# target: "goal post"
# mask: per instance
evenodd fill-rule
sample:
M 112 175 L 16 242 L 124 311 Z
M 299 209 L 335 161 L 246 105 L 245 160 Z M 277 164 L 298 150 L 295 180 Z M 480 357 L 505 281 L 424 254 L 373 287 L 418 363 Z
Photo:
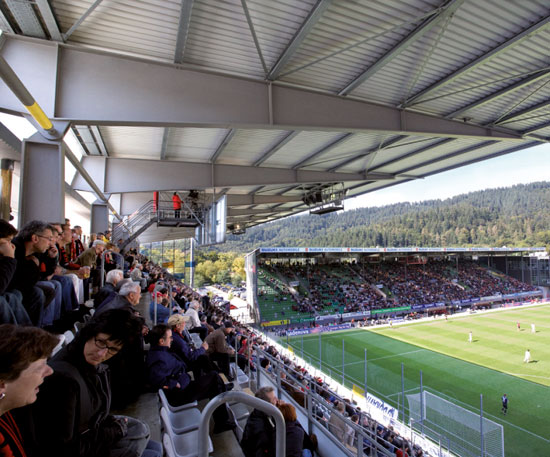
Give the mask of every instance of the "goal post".
M 424 435 L 436 442 L 440 442 L 452 452 L 463 457 L 504 457 L 504 445 L 503 426 L 476 413 L 455 404 L 429 391 L 425 391 L 406 395 L 409 408 L 409 417 L 411 426 L 417 430 L 421 428 Z

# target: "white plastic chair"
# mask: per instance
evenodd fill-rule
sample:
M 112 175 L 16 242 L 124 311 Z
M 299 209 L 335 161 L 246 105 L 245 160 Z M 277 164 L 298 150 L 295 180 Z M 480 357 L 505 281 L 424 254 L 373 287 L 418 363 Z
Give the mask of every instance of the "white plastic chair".
M 198 457 L 198 430 L 193 430 L 189 432 L 181 434 L 175 434 L 171 428 L 167 410 L 162 406 L 160 413 L 161 421 L 164 427 L 165 433 L 163 437 L 163 442 L 165 450 L 170 457 Z M 208 451 L 209 453 L 213 452 L 213 446 L 210 437 L 208 439 Z
M 179 435 L 180 434 L 186 433 L 192 430 L 196 430 L 198 429 L 201 417 L 201 413 L 198 408 L 189 408 L 176 412 L 166 411 L 170 425 L 174 433 Z
M 186 404 L 178 406 L 174 406 L 170 405 L 164 392 L 163 389 L 159 389 L 158 393 L 161 403 L 162 407 L 163 406 L 169 411 L 173 413 L 175 413 L 191 408 L 196 408 L 198 405 L 197 401 L 196 401 Z

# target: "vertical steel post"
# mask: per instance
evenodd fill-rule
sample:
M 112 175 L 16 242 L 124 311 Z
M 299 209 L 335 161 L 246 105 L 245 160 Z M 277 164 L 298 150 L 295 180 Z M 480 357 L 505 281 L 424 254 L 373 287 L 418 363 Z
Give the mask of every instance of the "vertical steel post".
M 14 160 L 6 159 L 1 159 L 1 177 L 2 183 L 0 205 L 0 218 L 4 219 L 5 221 L 9 221 L 11 205 L 11 199 L 12 179 L 14 167 Z
M 345 388 L 345 341 L 346 340 L 342 339 L 342 384 Z
M 322 371 L 322 348 L 321 333 L 319 333 L 319 370 Z
M 368 393 L 368 375 L 367 356 L 367 350 L 365 347 L 364 352 L 364 392 L 365 400 L 367 399 Z
M 483 396 L 484 395 L 480 394 L 480 441 L 481 457 L 485 457 L 484 445 L 483 424 Z
M 420 422 L 420 431 L 423 436 L 423 432 L 424 412 L 424 401 L 423 380 L 423 373 L 421 369 L 420 372 Z
M 189 284 L 192 289 L 194 286 L 194 238 L 191 238 L 190 241 L 190 279 Z
M 405 422 L 405 401 L 404 374 L 404 364 L 402 361 L 401 366 L 401 370 L 402 398 L 402 421 Z

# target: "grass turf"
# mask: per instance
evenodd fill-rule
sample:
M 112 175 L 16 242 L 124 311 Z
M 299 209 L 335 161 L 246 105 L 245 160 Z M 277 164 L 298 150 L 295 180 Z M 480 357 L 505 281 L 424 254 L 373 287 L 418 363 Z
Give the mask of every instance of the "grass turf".
M 433 321 L 368 331 L 362 330 L 321 334 L 322 370 L 341 382 L 343 343 L 344 339 L 346 385 L 364 386 L 364 361 L 366 348 L 368 359 L 368 390 L 396 407 L 401 400 L 401 363 L 404 363 L 405 391 L 418 391 L 422 369 L 424 387 L 449 397 L 457 404 L 479 413 L 480 394 L 484 394 L 484 416 L 503 425 L 506 457 L 550 455 L 550 343 L 550 304 L 537 307 L 509 309 L 485 314 L 477 314 L 445 320 L 440 318 Z M 304 358 L 318 367 L 319 335 L 303 337 Z M 507 393 L 509 400 L 508 415 L 502 416 L 500 399 L 503 393 Z M 300 356 L 302 343 L 300 337 L 290 340 L 296 354 Z M 531 364 L 523 364 L 523 358 L 526 348 L 531 350 Z M 468 332 L 473 332 L 473 343 L 468 343 Z M 537 332 L 531 333 L 530 323 L 535 323 Z M 517 331 L 515 324 L 520 321 L 522 331 Z

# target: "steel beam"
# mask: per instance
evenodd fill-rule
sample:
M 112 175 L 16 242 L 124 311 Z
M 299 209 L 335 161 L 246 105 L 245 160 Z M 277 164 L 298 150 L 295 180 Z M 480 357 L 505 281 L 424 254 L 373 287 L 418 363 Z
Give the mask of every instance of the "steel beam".
M 539 110 L 550 106 L 550 100 L 546 100 L 542 102 L 535 105 L 505 116 L 495 122 L 495 124 L 500 125 L 511 122 L 513 122 L 519 119 L 529 115 Z M 546 113 L 545 116 L 549 116 Z
M 298 169 L 308 165 L 311 161 L 334 148 L 345 143 L 353 137 L 354 133 L 345 133 L 334 140 L 323 146 L 293 166 L 292 169 Z
M 338 164 L 330 168 L 328 171 L 334 171 L 358 160 L 363 159 L 368 156 L 396 144 L 406 138 L 408 137 L 400 135 L 388 141 L 383 141 L 378 145 L 372 148 L 366 149 L 342 161 Z
M 90 126 L 93 136 L 98 147 L 100 151 L 103 156 L 109 156 L 109 153 L 107 149 L 103 140 L 103 138 L 99 129 L 97 126 Z
M 501 53 L 516 45 L 533 34 L 537 33 L 547 26 L 550 21 L 550 16 L 547 16 L 515 36 L 463 66 L 461 66 L 454 72 L 422 90 L 405 101 L 401 107 L 404 108 L 420 103 L 431 94 L 461 77 L 468 72 L 487 62 Z
M 373 171 L 378 170 L 386 166 L 396 163 L 427 151 L 449 143 L 456 140 L 451 138 L 447 139 L 441 140 L 434 144 L 423 147 L 411 152 L 384 162 L 370 169 L 369 172 Z
M 340 95 L 347 95 L 390 62 L 397 56 L 407 49 L 411 45 L 439 24 L 443 20 L 454 13 L 462 4 L 466 0 L 450 0 L 438 10 L 440 11 L 427 19 L 395 46 L 358 76 L 344 88 L 337 93 Z
M 272 214 L 280 212 L 285 212 L 289 210 L 276 210 L 272 208 L 264 209 L 235 209 L 229 208 L 227 214 L 228 217 L 232 217 L 237 218 L 235 217 L 256 216 L 261 215 Z
M 161 146 L 160 156 L 160 160 L 166 160 L 166 154 L 170 129 L 169 127 L 165 127 L 163 132 L 163 136 Z
M 226 135 L 210 159 L 210 163 L 215 163 L 218 158 L 222 153 L 223 151 L 227 146 L 235 134 L 236 133 L 236 129 L 229 129 L 228 133 Z
M 186 44 L 188 35 L 191 16 L 194 0 L 181 0 L 181 8 L 179 21 L 178 28 L 178 32 L 176 42 L 176 48 L 174 58 L 174 63 L 182 63 L 184 58 Z
M 101 155 L 100 151 L 96 143 L 93 135 L 89 127 L 90 126 L 77 126 L 73 128 L 77 131 L 76 132 L 80 138 L 83 145 L 84 149 L 88 151 L 90 155 L 94 155 L 96 156 Z
M 64 41 L 68 40 L 68 39 L 74 32 L 84 21 L 99 5 L 103 0 L 95 0 L 95 1 L 70 28 L 63 36 Z
M 14 19 L 24 35 L 39 38 L 46 38 L 46 35 L 34 11 L 32 3 L 30 2 L 18 0 L 5 0 L 5 3 Z
M 446 115 L 445 117 L 449 119 L 456 118 L 460 116 L 464 113 L 498 99 L 513 92 L 549 76 L 550 74 L 550 69 L 544 69 L 533 73 L 530 77 L 528 77 L 520 80 L 489 95 L 475 101 L 465 106 Z
M 261 156 L 253 165 L 253 166 L 257 167 L 261 165 L 278 151 L 284 146 L 294 139 L 300 132 L 298 131 L 291 131 L 281 140 L 268 151 Z
M 47 28 L 49 34 L 52 40 L 60 42 L 64 42 L 63 37 L 60 31 L 55 17 L 48 1 L 49 0 L 35 0 L 41 15 Z
M 21 80 L 32 92 L 34 87 L 46 101 L 55 100 L 55 105 L 44 103 L 43 107 L 46 114 L 60 120 L 67 120 L 79 125 L 127 125 L 185 127 L 248 128 L 294 130 L 378 132 L 421 136 L 462 137 L 521 140 L 517 133 L 503 128 L 491 128 L 462 123 L 416 112 L 402 111 L 391 107 L 314 92 L 277 83 L 246 79 L 182 69 L 173 65 L 141 60 L 88 49 L 76 49 L 68 45 L 17 38 L 10 35 L 0 52 L 17 72 L 22 67 Z M 0 108 L 20 112 L 23 108 L 0 82 Z M 34 69 L 33 58 L 47 60 L 38 73 L 30 70 L 30 66 Z M 59 47 L 58 51 L 49 46 Z
M 86 156 L 82 160 L 82 166 L 94 180 L 100 191 L 104 193 L 112 193 L 154 191 L 170 191 L 176 189 L 202 189 L 260 185 L 260 186 L 352 181 L 394 179 L 394 175 L 381 173 L 337 173 L 303 170 L 290 170 L 279 168 L 257 167 L 188 162 L 128 159 L 118 159 Z M 76 190 L 90 190 L 89 183 L 78 176 L 73 185 Z
M 267 75 L 267 79 L 273 81 L 279 76 L 282 70 L 303 42 L 309 33 L 319 20 L 332 2 L 332 0 L 318 0 L 302 24 L 279 57 Z
M 549 122 L 545 122 L 536 126 L 530 128 L 522 132 L 522 133 L 524 136 L 528 136 L 540 130 L 550 127 L 550 120 Z
M 277 204 L 282 203 L 297 202 L 301 201 L 301 196 L 297 195 L 293 196 L 267 195 L 227 194 L 227 204 L 228 208 L 240 207 L 244 206 L 266 204 Z M 120 214 L 126 216 L 131 214 L 153 199 L 153 192 L 132 192 L 130 193 L 120 193 Z M 217 200 L 219 194 L 217 194 L 215 199 Z

